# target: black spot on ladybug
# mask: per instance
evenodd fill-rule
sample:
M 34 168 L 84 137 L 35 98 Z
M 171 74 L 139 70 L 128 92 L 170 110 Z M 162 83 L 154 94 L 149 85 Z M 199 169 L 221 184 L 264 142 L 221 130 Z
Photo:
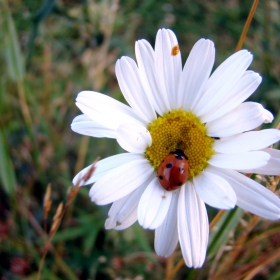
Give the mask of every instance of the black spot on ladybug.
M 160 175 L 159 178 L 161 181 L 163 178 L 163 176 Z
M 182 186 L 182 182 L 180 182 L 179 181 L 178 186 Z
M 179 171 L 180 173 L 184 173 L 184 168 L 181 168 L 180 166 Z
M 167 163 L 169 164 L 166 164 L 166 168 L 172 168 L 173 165 L 171 163 Z

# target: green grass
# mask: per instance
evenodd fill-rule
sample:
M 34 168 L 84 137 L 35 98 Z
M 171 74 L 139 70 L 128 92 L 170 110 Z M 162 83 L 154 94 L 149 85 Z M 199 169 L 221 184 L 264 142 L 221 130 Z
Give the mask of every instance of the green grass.
M 103 158 L 122 152 L 115 140 L 86 138 L 71 131 L 70 125 L 74 117 L 80 113 L 75 104 L 75 98 L 78 92 L 86 89 L 99 91 L 124 102 L 115 76 L 114 66 L 117 59 L 123 55 L 134 57 L 134 41 L 144 37 L 153 44 L 159 27 L 168 27 L 175 31 L 179 41 L 184 62 L 194 43 L 201 37 L 213 39 L 216 47 L 215 68 L 234 51 L 253 1 L 175 1 L 132 0 L 118 1 L 100 0 L 42 1 L 20 0 L 8 1 L 0 0 L 0 6 L 0 227 L 0 279 L 36 279 L 46 240 L 43 228 L 43 201 L 48 182 L 52 185 L 52 207 L 48 217 L 48 230 L 58 204 L 67 199 L 67 191 L 75 174 L 84 167 L 90 164 L 99 156 Z M 90 202 L 87 187 L 81 189 L 74 203 L 68 208 L 61 225 L 52 242 L 53 246 L 47 255 L 40 279 L 117 279 L 164 279 L 169 265 L 174 265 L 182 258 L 179 247 L 172 259 L 166 260 L 156 256 L 153 249 L 153 232 L 141 229 L 138 224 L 122 232 L 106 231 L 103 226 L 109 207 L 98 207 Z M 193 270 L 183 267 L 173 279 L 243 279 L 247 272 L 279 252 L 280 244 L 280 224 L 261 220 L 255 221 L 254 216 L 235 210 L 227 213 L 218 225 L 220 231 L 211 235 L 208 259 L 201 270 Z M 260 2 L 243 47 L 254 53 L 254 60 L 250 68 L 263 76 L 263 82 L 251 99 L 261 103 L 275 115 L 275 122 L 270 126 L 275 127 L 280 120 L 280 6 L 278 0 Z M 268 263 L 253 279 L 279 279 L 279 258 Z M 234 247 L 243 235 L 242 247 Z M 209 208 L 209 216 L 213 217 L 217 211 Z M 275 180 L 265 185 L 278 185 Z M 233 256 L 233 249 L 239 252 Z

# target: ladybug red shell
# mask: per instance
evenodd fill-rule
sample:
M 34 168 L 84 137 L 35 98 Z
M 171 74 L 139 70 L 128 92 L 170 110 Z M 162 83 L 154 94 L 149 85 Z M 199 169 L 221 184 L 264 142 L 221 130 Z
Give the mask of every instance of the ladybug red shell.
M 169 153 L 164 159 L 161 163 L 158 169 L 158 178 L 161 185 L 165 190 L 170 191 L 174 190 L 182 186 L 187 180 L 189 176 L 189 162 L 187 157 L 182 150 L 176 149 L 176 150 Z

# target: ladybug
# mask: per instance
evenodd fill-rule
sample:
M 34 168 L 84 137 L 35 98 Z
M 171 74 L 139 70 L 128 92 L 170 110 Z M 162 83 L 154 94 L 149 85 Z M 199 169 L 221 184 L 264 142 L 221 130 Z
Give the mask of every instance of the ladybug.
M 161 185 L 164 189 L 168 191 L 172 191 L 179 188 L 180 187 L 186 182 L 189 176 L 189 168 L 190 168 L 188 159 L 187 157 L 182 150 L 178 149 L 176 149 L 168 154 L 161 163 L 158 169 L 158 178 Z

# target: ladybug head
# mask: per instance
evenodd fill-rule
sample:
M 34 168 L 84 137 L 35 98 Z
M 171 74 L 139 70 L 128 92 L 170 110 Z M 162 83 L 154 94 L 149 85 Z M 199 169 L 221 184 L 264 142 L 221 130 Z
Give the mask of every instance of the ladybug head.
M 174 154 L 177 159 L 179 159 L 179 160 L 184 158 L 188 160 L 188 158 L 184 153 L 182 150 L 178 149 L 175 150 L 170 152 L 169 154 Z

